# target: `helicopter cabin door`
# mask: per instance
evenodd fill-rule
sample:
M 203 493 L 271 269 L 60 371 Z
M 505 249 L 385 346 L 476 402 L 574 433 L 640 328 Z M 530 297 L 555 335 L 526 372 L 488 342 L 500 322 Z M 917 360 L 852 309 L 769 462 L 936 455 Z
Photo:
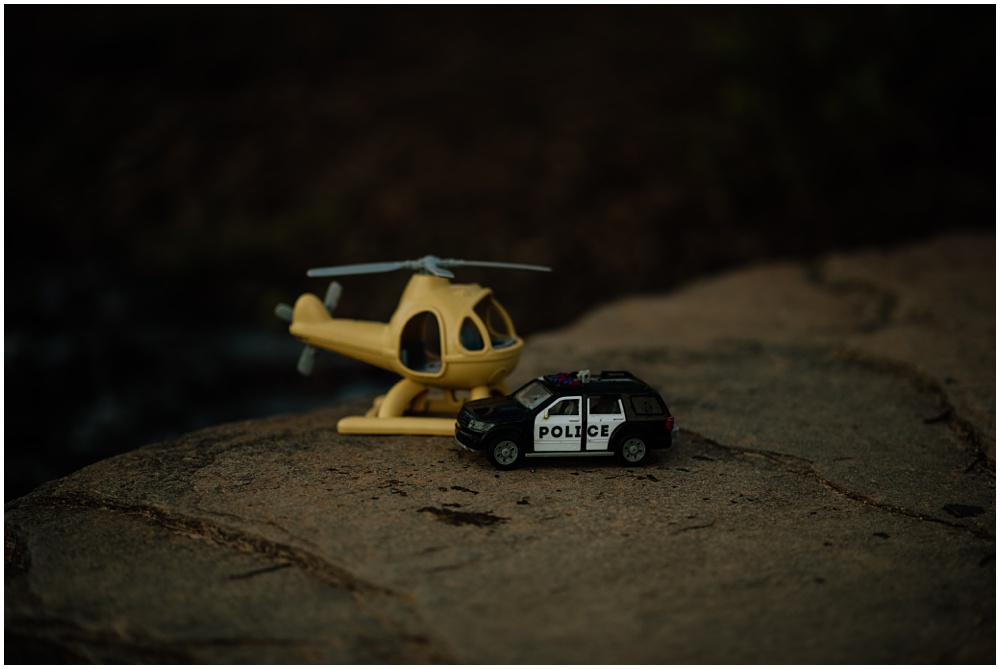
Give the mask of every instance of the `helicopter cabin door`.
M 535 417 L 535 440 L 534 447 L 536 452 L 553 452 L 580 451 L 583 444 L 581 397 L 564 397 L 556 401 Z
M 442 359 L 441 328 L 437 315 L 429 311 L 424 311 L 413 315 L 407 322 L 402 331 L 399 344 L 399 358 L 404 367 L 414 372 L 431 375 L 439 375 L 442 371 Z

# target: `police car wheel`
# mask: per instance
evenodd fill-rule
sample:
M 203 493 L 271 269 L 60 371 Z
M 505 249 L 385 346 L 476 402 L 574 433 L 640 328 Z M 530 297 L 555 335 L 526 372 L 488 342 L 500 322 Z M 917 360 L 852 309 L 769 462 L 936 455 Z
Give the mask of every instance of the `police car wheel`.
M 620 440 L 616 452 L 620 461 L 624 464 L 630 466 L 639 465 L 645 462 L 649 454 L 649 449 L 644 438 L 635 434 L 626 434 Z
M 515 440 L 506 435 L 501 435 L 491 441 L 486 450 L 486 454 L 491 464 L 500 469 L 510 469 L 516 466 L 523 456 L 522 450 Z

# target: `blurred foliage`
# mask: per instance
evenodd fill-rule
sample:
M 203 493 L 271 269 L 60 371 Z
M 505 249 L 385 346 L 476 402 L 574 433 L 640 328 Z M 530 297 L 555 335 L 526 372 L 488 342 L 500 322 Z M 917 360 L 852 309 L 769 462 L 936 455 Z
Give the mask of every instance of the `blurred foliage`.
M 458 277 L 492 286 L 523 334 L 560 325 L 600 303 L 628 293 L 668 290 L 696 277 L 767 257 L 806 257 L 859 245 L 886 245 L 959 227 L 992 229 L 994 217 L 995 27 L 989 6 L 637 6 L 633 7 L 195 6 L 14 6 L 6 8 L 6 220 L 17 233 L 7 258 L 8 325 L 5 332 L 8 390 L 7 435 L 34 447 L 28 460 L 46 476 L 77 466 L 90 454 L 134 447 L 158 435 L 261 412 L 253 400 L 301 391 L 314 405 L 339 382 L 297 379 L 293 344 L 272 356 L 254 355 L 253 332 L 288 338 L 272 313 L 275 302 L 326 288 L 303 275 L 308 267 L 434 255 L 552 265 L 553 276 L 471 269 Z M 348 278 L 339 311 L 347 317 L 386 319 L 406 281 L 405 275 Z

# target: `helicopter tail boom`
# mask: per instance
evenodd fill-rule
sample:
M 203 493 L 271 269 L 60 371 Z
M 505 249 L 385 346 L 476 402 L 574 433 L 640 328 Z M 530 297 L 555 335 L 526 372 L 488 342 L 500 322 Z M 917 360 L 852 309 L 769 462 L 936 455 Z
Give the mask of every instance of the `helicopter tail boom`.
M 326 306 L 315 295 L 307 293 L 299 297 L 295 304 L 292 323 L 288 331 L 298 339 L 309 346 L 341 354 L 390 371 L 397 371 L 396 359 L 391 348 L 387 350 L 384 344 L 388 328 L 388 324 L 360 320 L 333 318 L 328 311 Z

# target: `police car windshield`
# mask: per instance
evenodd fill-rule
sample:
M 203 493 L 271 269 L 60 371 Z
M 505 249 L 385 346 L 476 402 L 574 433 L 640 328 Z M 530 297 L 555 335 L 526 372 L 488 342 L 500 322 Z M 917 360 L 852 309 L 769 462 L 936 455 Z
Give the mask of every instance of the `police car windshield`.
M 530 410 L 536 407 L 553 394 L 542 384 L 537 381 L 533 381 L 526 385 L 515 393 L 515 398 L 521 405 Z

